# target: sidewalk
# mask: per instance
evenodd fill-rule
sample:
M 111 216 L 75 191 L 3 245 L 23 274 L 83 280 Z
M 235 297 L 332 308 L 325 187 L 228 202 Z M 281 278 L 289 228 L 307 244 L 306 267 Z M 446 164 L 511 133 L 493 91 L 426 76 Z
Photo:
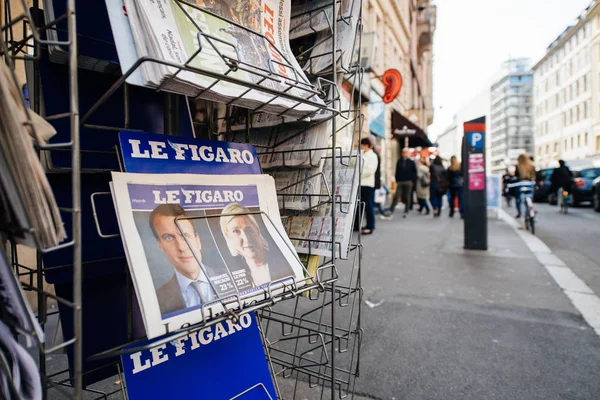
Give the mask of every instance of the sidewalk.
M 600 392 L 600 381 L 597 376 L 600 365 L 600 339 L 586 323 L 551 277 L 512 228 L 500 220 L 488 220 L 488 251 L 469 251 L 463 249 L 463 221 L 457 218 L 422 216 L 414 212 L 405 220 L 398 211 L 392 220 L 377 220 L 376 229 L 373 235 L 363 237 L 363 284 L 366 299 L 362 315 L 364 337 L 361 355 L 361 375 L 357 382 L 356 393 L 378 399 L 546 399 L 561 398 L 594 399 Z

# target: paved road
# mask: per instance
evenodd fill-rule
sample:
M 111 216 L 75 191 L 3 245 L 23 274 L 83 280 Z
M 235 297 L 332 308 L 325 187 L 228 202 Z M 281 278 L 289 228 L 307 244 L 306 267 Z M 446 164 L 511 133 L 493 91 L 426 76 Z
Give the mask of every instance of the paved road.
M 363 307 L 364 337 L 361 358 L 361 376 L 357 382 L 357 393 L 376 399 L 599 399 L 600 383 L 597 372 L 600 367 L 600 339 L 589 327 L 564 294 L 522 241 L 505 223 L 493 220 L 489 222 L 489 248 L 487 252 L 466 251 L 462 249 L 462 225 L 460 220 L 450 220 L 445 216 L 437 220 L 412 214 L 408 219 L 395 218 L 391 221 L 379 221 L 374 235 L 365 238 L 363 281 L 366 299 L 379 307 Z
M 539 213 L 536 228 L 536 235 L 562 260 L 582 279 L 594 290 L 596 294 L 600 294 L 600 213 L 595 212 L 591 207 L 570 208 L 567 215 L 558 213 L 557 207 L 544 203 L 535 205 Z

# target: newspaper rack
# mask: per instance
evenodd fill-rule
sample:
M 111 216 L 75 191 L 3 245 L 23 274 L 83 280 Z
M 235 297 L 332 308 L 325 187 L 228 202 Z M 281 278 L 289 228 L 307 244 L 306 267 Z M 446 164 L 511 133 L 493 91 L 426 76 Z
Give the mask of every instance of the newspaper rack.
M 24 265 L 19 258 L 15 242 L 10 240 L 10 262 L 26 289 L 37 293 L 38 320 L 43 327 L 59 313 L 47 310 L 48 298 L 72 308 L 74 317 L 73 338 L 51 347 L 38 343 L 38 358 L 45 399 L 50 391 L 62 394 L 67 398 L 127 398 L 119 362 L 114 365 L 121 382 L 115 390 L 101 390 L 84 385 L 85 372 L 82 367 L 82 275 L 84 264 L 82 260 L 81 209 L 81 173 L 87 171 L 80 166 L 82 153 L 108 153 L 100 150 L 80 150 L 79 127 L 107 130 L 136 129 L 129 124 L 127 78 L 145 63 L 156 63 L 176 68 L 178 72 L 170 80 L 182 71 L 198 74 L 245 88 L 244 94 L 227 101 L 226 106 L 235 106 L 248 91 L 259 91 L 271 96 L 266 104 L 282 99 L 294 102 L 292 106 L 278 114 L 283 122 L 296 107 L 304 103 L 316 109 L 294 119 L 309 121 L 318 113 L 327 113 L 328 117 L 319 121 L 331 123 L 331 146 L 317 149 L 287 150 L 280 152 L 308 151 L 310 156 L 316 151 L 342 152 L 335 137 L 345 128 L 353 130 L 349 148 L 355 149 L 362 127 L 359 95 L 355 99 L 353 91 L 349 107 L 341 107 L 339 82 L 343 79 L 351 80 L 355 90 L 362 81 L 362 72 L 356 60 L 351 66 L 334 63 L 326 73 L 314 74 L 308 71 L 317 86 L 296 78 L 286 80 L 287 89 L 279 91 L 260 85 L 268 81 L 282 81 L 274 70 L 257 71 L 255 67 L 221 53 L 221 59 L 229 71 L 222 75 L 189 65 L 194 56 L 181 65 L 150 57 L 141 58 L 110 87 L 80 119 L 78 104 L 78 36 L 75 32 L 76 20 L 75 0 L 66 0 L 66 14 L 37 27 L 26 0 L 5 0 L 4 17 L 0 32 L 4 40 L 1 51 L 5 61 L 14 72 L 14 60 L 28 60 L 37 69 L 42 46 L 59 45 L 69 52 L 69 109 L 45 119 L 70 119 L 70 139 L 64 142 L 45 145 L 35 141 L 40 152 L 71 151 L 71 168 L 63 171 L 71 176 L 71 205 L 60 210 L 72 215 L 72 230 L 69 241 L 54 248 L 38 249 L 35 266 Z M 302 282 L 282 283 L 287 289 L 278 295 L 270 296 L 273 283 L 268 288 L 264 298 L 246 307 L 230 310 L 225 315 L 209 315 L 203 322 L 168 335 L 161 340 L 165 342 L 206 326 L 251 312 L 257 313 L 266 354 L 279 398 L 292 399 L 300 398 L 299 390 L 311 390 L 315 398 L 344 398 L 353 393 L 355 381 L 358 376 L 362 331 L 360 320 L 362 298 L 361 277 L 362 247 L 359 234 L 350 244 L 351 256 L 342 261 L 341 243 L 332 240 L 331 255 L 319 261 L 316 274 Z M 64 248 L 72 248 L 73 300 L 69 301 L 45 290 L 41 254 Z M 126 105 L 123 110 L 125 123 L 123 127 L 85 124 L 94 113 L 123 86 Z M 348 213 L 347 205 L 355 201 L 334 193 L 336 168 L 334 163 L 328 193 L 311 195 L 308 208 L 293 212 L 306 213 L 326 204 L 331 205 L 332 219 L 338 213 Z M 337 5 L 342 0 L 330 0 L 317 11 L 310 11 L 309 25 L 314 17 L 331 10 L 328 29 L 331 47 L 328 52 L 311 57 L 340 54 L 336 40 L 338 24 L 348 24 L 347 16 L 337 17 Z M 51 367 L 47 355 L 59 352 L 70 346 L 73 350 L 73 370 Z M 42 40 L 43 32 L 57 28 L 58 23 L 67 20 L 68 41 Z M 97 192 L 90 198 L 99 239 L 112 238 L 117 234 L 102 231 L 96 208 L 96 198 L 108 193 Z M 89 357 L 98 360 L 114 355 L 140 350 L 120 346 Z M 256 75 L 256 83 L 237 80 L 228 73 L 242 69 Z M 360 51 L 361 12 L 358 6 L 356 37 L 352 46 Z M 230 399 L 242 399 L 250 392 L 266 390 L 264 384 L 260 383 Z M 215 48 L 214 41 L 219 40 L 198 29 L 198 42 L 205 41 Z M 30 105 L 38 113 L 41 108 L 39 94 Z M 164 92 L 165 80 L 155 89 L 168 99 L 171 94 Z M 40 77 L 36 71 L 33 88 L 39 93 Z M 247 111 L 249 115 L 264 112 L 263 105 Z M 307 93 L 305 98 L 289 93 L 293 89 Z M 210 134 L 220 136 L 213 127 L 215 122 L 211 115 Z M 11 11 L 14 4 L 24 11 L 16 16 Z M 39 12 L 39 0 L 33 0 L 32 10 Z M 10 239 L 13 233 L 3 227 L 1 233 Z M 27 102 L 21 92 L 21 103 L 27 114 Z M 246 126 L 247 142 L 251 136 L 251 123 Z M 166 130 L 174 135 L 173 125 L 166 123 Z M 284 202 L 288 194 L 279 193 Z M 282 64 L 290 66 L 284 56 Z M 184 0 L 175 0 L 180 7 Z M 266 152 L 280 151 L 273 147 Z M 305 180 L 291 183 L 302 185 Z M 335 239 L 335 225 L 331 236 Z

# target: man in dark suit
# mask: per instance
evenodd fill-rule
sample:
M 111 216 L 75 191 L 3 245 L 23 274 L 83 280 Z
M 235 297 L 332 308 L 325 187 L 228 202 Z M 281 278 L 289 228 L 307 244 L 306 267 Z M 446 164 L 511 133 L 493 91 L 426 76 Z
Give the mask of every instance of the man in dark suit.
M 208 270 L 202 263 L 202 246 L 198 235 L 191 220 L 179 220 L 178 223 L 181 230 L 176 225 L 175 218 L 187 216 L 185 211 L 179 204 L 161 204 L 154 209 L 150 215 L 149 223 L 160 250 L 165 254 L 174 267 L 174 274 L 172 278 L 156 290 L 158 301 L 162 315 L 191 307 L 198 306 L 212 300 L 216 297 L 204 272 Z

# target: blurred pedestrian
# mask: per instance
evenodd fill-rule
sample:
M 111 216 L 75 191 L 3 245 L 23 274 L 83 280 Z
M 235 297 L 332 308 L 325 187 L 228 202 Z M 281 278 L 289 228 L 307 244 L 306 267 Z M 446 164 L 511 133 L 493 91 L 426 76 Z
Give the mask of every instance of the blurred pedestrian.
M 506 167 L 505 172 L 506 173 L 502 176 L 503 188 L 503 196 L 505 199 L 508 207 L 511 207 L 511 204 L 513 196 L 513 192 L 509 186 L 512 182 L 513 184 L 516 179 L 514 176 L 514 171 L 512 174 L 510 169 Z
M 449 186 L 450 196 L 450 205 L 449 218 L 454 216 L 456 200 L 458 200 L 459 206 L 459 211 L 462 219 L 464 210 L 463 205 L 463 175 L 461 165 L 456 156 L 452 156 L 450 160 L 450 165 L 447 171 L 447 178 Z
M 448 183 L 445 169 L 442 160 L 440 156 L 436 156 L 430 168 L 430 174 L 431 178 L 430 191 L 431 202 L 434 217 L 440 216 L 443 201 L 442 200 L 448 189 Z
M 416 190 L 417 198 L 419 205 L 419 212 L 420 214 L 424 209 L 427 216 L 430 212 L 429 201 L 430 195 L 430 191 L 431 177 L 428 160 L 425 157 L 417 162 L 417 179 Z
M 403 217 L 406 218 L 411 206 L 412 194 L 413 185 L 417 178 L 417 170 L 414 161 L 409 158 L 410 151 L 407 147 L 402 150 L 401 158 L 397 161 L 395 177 L 397 185 L 396 191 L 390 208 L 390 213 L 393 213 L 398 202 L 402 201 L 405 205 Z
M 375 175 L 378 165 L 378 160 L 377 156 L 373 150 L 373 145 L 370 139 L 364 137 L 360 142 L 362 154 L 361 188 L 361 198 L 365 203 L 366 225 L 362 228 L 361 233 L 366 235 L 368 234 L 372 234 L 375 227 L 374 193 L 375 189 Z

